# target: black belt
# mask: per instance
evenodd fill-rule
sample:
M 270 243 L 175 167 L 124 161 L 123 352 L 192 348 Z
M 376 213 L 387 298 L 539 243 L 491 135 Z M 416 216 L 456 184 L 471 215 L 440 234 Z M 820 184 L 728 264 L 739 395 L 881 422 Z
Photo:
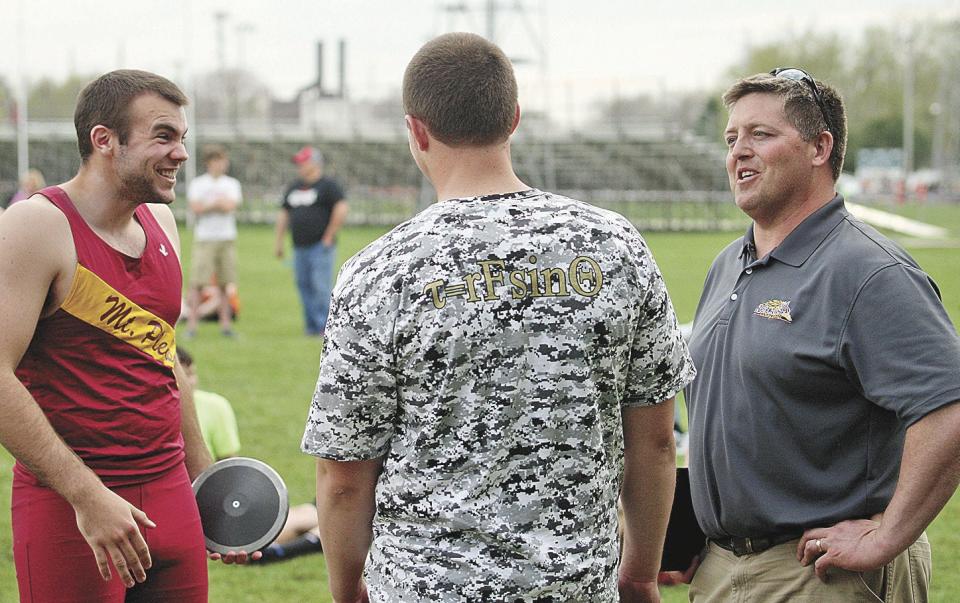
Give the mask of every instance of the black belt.
M 744 537 L 730 537 L 715 539 L 711 538 L 710 540 L 719 546 L 734 553 L 738 557 L 743 555 L 759 553 L 780 544 L 800 538 L 800 534 L 783 534 L 767 537 L 756 537 L 752 538 Z

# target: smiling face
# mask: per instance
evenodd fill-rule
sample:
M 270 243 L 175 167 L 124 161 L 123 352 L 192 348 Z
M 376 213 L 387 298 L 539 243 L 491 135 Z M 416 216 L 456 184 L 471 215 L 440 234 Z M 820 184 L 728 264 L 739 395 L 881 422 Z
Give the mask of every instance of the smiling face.
M 181 165 L 189 158 L 183 143 L 187 128 L 185 113 L 182 107 L 155 94 L 148 93 L 137 96 L 130 106 L 130 124 L 126 142 L 119 145 L 114 165 L 122 196 L 138 203 L 172 203 L 175 198 L 176 175 Z
M 752 93 L 741 98 L 731 107 L 728 124 L 724 135 L 727 146 L 726 167 L 730 185 L 737 206 L 754 220 L 761 223 L 773 220 L 805 200 L 814 175 L 813 159 L 816 154 L 816 143 L 805 141 L 784 114 L 783 100 L 778 94 Z

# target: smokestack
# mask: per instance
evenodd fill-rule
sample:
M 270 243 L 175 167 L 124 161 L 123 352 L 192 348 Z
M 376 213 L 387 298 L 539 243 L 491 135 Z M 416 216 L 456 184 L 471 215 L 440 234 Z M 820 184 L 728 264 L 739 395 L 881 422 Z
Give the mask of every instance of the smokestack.
M 315 85 L 318 90 L 322 95 L 323 91 L 323 41 L 317 41 L 317 73 Z
M 345 56 L 346 48 L 346 43 L 345 39 L 339 39 L 339 98 L 346 98 L 346 60 Z

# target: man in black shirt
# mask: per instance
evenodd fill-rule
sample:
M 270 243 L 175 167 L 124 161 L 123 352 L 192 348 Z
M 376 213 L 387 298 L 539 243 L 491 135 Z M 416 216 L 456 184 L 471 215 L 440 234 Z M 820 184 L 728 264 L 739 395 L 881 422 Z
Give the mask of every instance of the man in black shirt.
M 289 225 L 293 239 L 296 282 L 301 299 L 305 321 L 305 334 L 323 337 L 329 309 L 335 258 L 336 234 L 342 225 L 348 210 L 342 189 L 336 181 L 323 175 L 324 158 L 318 149 L 306 145 L 291 158 L 298 170 L 299 177 L 285 192 L 276 222 L 275 252 L 278 258 L 284 257 L 284 236 Z

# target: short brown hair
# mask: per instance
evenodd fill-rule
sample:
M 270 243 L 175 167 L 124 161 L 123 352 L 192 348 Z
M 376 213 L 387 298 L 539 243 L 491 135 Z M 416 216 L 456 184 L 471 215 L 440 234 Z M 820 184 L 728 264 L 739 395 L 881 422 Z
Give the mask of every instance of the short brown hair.
M 227 153 L 225 147 L 218 145 L 208 145 L 203 148 L 203 161 L 205 165 L 214 160 L 227 158 Z
M 176 352 L 177 358 L 182 366 L 188 368 L 192 366 L 194 361 L 192 355 L 184 348 L 177 346 Z
M 143 94 L 153 93 L 179 106 L 184 106 L 189 103 L 186 95 L 171 81 L 161 76 L 141 70 L 117 70 L 105 74 L 88 84 L 79 94 L 74 116 L 79 152 L 83 162 L 94 152 L 89 133 L 96 125 L 102 125 L 117 132 L 121 144 L 125 143 L 129 134 L 129 108 L 134 99 Z
M 407 66 L 403 80 L 403 104 L 405 113 L 423 121 L 432 135 L 443 143 L 452 146 L 484 146 L 505 141 L 512 133 L 517 102 L 517 84 L 510 61 L 499 47 L 478 35 L 467 33 L 448 33 L 433 39 L 420 49 Z
M 811 89 L 805 82 L 776 76 L 766 73 L 761 73 L 739 80 L 731 86 L 723 96 L 723 101 L 728 110 L 740 99 L 752 93 L 771 94 L 779 96 L 783 99 L 784 114 L 800 134 L 802 139 L 809 142 L 825 130 L 832 134 L 834 143 L 829 161 L 834 181 L 840 177 L 845 155 L 847 138 L 847 128 L 844 102 L 838 91 L 832 87 L 815 79 L 822 105 L 818 105 Z

